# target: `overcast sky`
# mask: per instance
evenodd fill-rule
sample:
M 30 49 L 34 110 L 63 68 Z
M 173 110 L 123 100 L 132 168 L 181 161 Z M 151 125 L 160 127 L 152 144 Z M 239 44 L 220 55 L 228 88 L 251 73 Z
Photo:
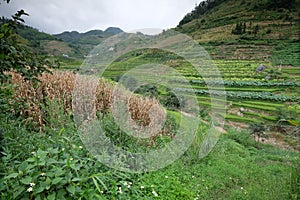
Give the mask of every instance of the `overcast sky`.
M 3 16 L 9 17 L 14 14 L 17 10 L 24 9 L 30 16 L 24 18 L 27 24 L 40 30 L 49 33 L 60 33 L 64 31 L 71 31 L 75 30 L 81 32 L 85 32 L 89 30 L 96 29 L 104 30 L 108 27 L 118 27 L 126 31 L 148 28 L 156 28 L 165 29 L 175 27 L 183 17 L 195 7 L 201 0 L 13 0 L 8 4 L 7 4 L 1 0 L 0 11 L 0 15 Z

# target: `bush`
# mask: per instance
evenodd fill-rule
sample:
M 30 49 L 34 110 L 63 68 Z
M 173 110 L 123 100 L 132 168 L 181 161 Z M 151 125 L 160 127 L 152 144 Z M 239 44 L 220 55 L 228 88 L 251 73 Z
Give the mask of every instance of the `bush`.
M 249 127 L 250 133 L 255 136 L 257 136 L 257 141 L 259 141 L 259 140 L 263 135 L 264 137 L 264 132 L 266 129 L 263 123 L 261 122 L 259 123 L 251 123 Z
M 0 26 L 0 67 L 1 65 L 0 72 L 0 83 L 4 82 L 9 78 L 9 74 L 4 73 L 10 71 L 16 71 L 27 80 L 37 81 L 37 77 L 44 72 L 50 72 L 48 68 L 54 68 L 59 66 L 59 63 L 55 61 L 54 63 L 51 62 L 44 57 L 34 54 L 25 46 L 19 44 L 18 38 L 15 32 L 16 26 L 25 21 L 20 17 L 23 15 L 29 15 L 23 11 L 25 10 L 20 10 L 13 16 L 13 20 L 9 20 L 4 24 Z

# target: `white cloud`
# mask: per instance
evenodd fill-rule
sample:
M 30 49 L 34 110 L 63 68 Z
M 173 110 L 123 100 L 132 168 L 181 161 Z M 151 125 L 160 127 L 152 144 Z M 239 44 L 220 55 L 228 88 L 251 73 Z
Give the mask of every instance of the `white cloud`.
M 10 4 L 1 3 L 0 8 L 0 14 L 8 17 L 15 13 L 18 10 L 23 9 L 30 14 L 30 17 L 24 17 L 26 24 L 48 33 L 59 33 L 68 30 L 68 31 L 75 30 L 81 32 L 87 31 L 93 29 L 105 29 L 111 26 L 119 27 L 124 30 L 127 31 L 146 28 L 159 28 L 163 29 L 175 27 L 183 17 L 186 14 L 192 10 L 201 0 L 87 0 L 83 1 L 65 0 L 12 0 Z

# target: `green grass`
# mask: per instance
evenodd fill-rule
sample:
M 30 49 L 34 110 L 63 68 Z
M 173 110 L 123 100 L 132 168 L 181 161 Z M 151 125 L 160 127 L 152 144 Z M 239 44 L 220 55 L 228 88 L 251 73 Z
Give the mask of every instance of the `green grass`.
M 271 107 L 284 107 L 285 105 L 281 103 L 266 102 L 256 101 L 243 101 L 243 103 L 251 104 L 256 105 L 266 106 Z
M 251 112 L 243 112 L 243 114 L 250 116 L 255 116 L 259 118 L 260 119 L 262 119 L 270 121 L 278 121 L 277 118 L 278 117 L 272 116 L 265 116 L 257 113 Z
M 80 198 L 87 199 L 175 199 L 183 200 L 208 199 L 297 199 L 299 195 L 296 188 L 299 183 L 299 175 L 297 171 L 300 159 L 299 154 L 281 150 L 254 142 L 248 133 L 231 130 L 226 134 L 222 136 L 213 151 L 203 159 L 199 159 L 198 154 L 201 139 L 193 144 L 181 158 L 165 168 L 157 171 L 138 174 L 127 173 L 108 168 L 99 162 L 85 149 L 73 124 L 66 116 L 64 125 L 53 128 L 46 128 L 46 133 L 40 133 L 29 130 L 18 122 L 5 119 L 1 119 L 1 130 L 3 134 L 4 147 L 0 166 L 1 172 L 0 183 L 1 199 L 24 199 L 37 198 L 76 199 Z M 199 133 L 205 132 L 206 126 L 199 127 Z M 25 191 L 30 187 L 30 183 L 34 183 L 32 192 Z M 170 112 L 173 116 L 178 117 L 178 113 Z M 156 192 L 158 197 L 153 196 Z
M 244 117 L 239 116 L 230 114 L 226 114 L 225 119 L 228 120 L 240 122 L 249 123 L 254 123 L 252 122 L 256 123 L 263 122 L 260 120 L 252 118 Z
M 233 105 L 238 106 L 249 108 L 259 109 L 261 110 L 272 111 L 276 111 L 276 107 L 270 107 L 259 105 L 245 103 L 233 102 Z

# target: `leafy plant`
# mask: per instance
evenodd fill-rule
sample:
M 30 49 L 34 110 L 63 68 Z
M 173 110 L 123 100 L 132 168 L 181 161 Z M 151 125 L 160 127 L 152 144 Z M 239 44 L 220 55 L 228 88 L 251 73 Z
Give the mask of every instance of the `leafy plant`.
M 59 66 L 57 61 L 52 62 L 44 57 L 34 54 L 27 48 L 25 46 L 21 45 L 17 35 L 15 32 L 16 26 L 25 21 L 21 17 L 24 15 L 29 15 L 23 10 L 19 10 L 16 14 L 12 16 L 13 20 L 10 20 L 0 26 L 0 66 L 1 64 L 0 73 L 0 82 L 2 83 L 7 80 L 9 76 L 6 72 L 15 71 L 19 73 L 28 80 L 32 80 L 37 81 L 37 76 L 45 72 L 50 72 L 49 68 L 54 68 Z
M 266 129 L 263 123 L 262 122 L 260 123 L 251 123 L 249 127 L 250 131 L 251 134 L 255 136 L 256 134 L 257 138 L 257 140 L 258 142 L 260 138 L 264 136 L 264 132 Z

